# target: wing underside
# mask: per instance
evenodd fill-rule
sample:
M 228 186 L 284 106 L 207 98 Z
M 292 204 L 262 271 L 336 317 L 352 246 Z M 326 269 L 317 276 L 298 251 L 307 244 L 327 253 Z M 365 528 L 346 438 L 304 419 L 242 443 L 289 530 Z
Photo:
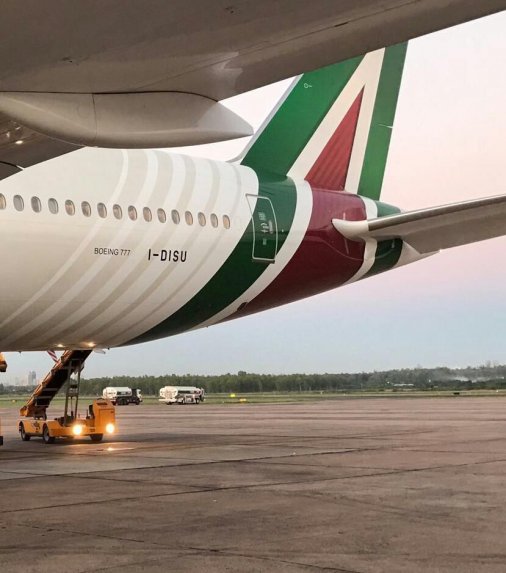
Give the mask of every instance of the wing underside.
M 73 150 L 82 145 L 98 145 L 116 147 L 164 147 L 216 141 L 247 134 L 248 130 L 229 114 L 225 119 L 230 123 L 227 130 L 218 129 L 225 113 L 215 102 L 290 77 L 422 35 L 506 9 L 506 0 L 445 0 L 366 0 L 354 1 L 318 0 L 241 0 L 237 2 L 197 0 L 84 0 L 77 2 L 62 0 L 4 0 L 0 12 L 0 179 L 20 169 Z M 190 99 L 200 112 L 187 114 Z M 22 144 L 15 141 L 15 130 L 24 132 Z M 203 127 L 199 120 L 205 117 L 214 121 Z M 174 119 L 167 119 L 169 109 Z

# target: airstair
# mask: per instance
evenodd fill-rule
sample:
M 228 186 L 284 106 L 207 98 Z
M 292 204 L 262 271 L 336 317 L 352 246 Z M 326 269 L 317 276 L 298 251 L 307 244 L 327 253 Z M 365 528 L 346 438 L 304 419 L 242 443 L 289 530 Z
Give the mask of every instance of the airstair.
M 93 350 L 69 350 L 64 352 L 51 370 L 36 388 L 27 402 L 20 410 L 20 415 L 26 417 L 32 417 L 38 419 L 46 419 L 46 411 L 51 402 L 61 388 L 68 382 L 66 397 L 66 403 L 73 394 L 77 398 L 80 389 L 73 384 L 72 375 L 78 373 L 82 370 L 85 361 Z
M 35 390 L 25 405 L 21 408 L 20 413 L 23 418 L 18 422 L 18 427 L 22 441 L 28 441 L 33 437 L 42 437 L 43 441 L 48 444 L 54 442 L 56 438 L 65 438 L 69 439 L 88 436 L 93 442 L 100 442 L 105 434 L 112 434 L 116 432 L 115 417 L 115 408 L 110 401 L 100 398 L 96 399 L 87 408 L 83 417 L 78 412 L 81 374 L 85 361 L 93 350 L 69 350 L 64 352 L 51 370 Z M 47 419 L 47 409 L 59 390 L 65 386 L 65 401 L 63 415 L 50 420 Z

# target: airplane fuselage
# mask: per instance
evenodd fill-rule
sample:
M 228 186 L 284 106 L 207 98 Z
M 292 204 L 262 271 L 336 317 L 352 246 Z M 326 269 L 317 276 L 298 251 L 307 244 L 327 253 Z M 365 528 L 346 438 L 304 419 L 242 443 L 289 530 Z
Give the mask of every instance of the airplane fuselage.
M 331 289 L 414 260 L 402 240 L 361 242 L 347 240 L 332 226 L 332 219 L 361 220 L 398 211 L 389 206 L 346 192 L 312 188 L 306 181 L 298 182 L 255 171 L 248 167 L 156 151 L 131 151 L 84 149 L 24 171 L 0 183 L 0 241 L 2 276 L 0 283 L 0 350 L 9 351 L 67 348 L 112 347 L 156 339 L 270 308 Z

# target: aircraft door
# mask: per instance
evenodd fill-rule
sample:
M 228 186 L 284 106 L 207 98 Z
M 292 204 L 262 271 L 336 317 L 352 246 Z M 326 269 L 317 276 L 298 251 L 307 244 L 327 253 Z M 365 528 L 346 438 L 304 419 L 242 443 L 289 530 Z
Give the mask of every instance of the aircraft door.
M 272 203 L 269 198 L 261 196 L 247 195 L 248 202 L 252 216 L 253 236 L 252 258 L 256 261 L 270 263 L 274 263 L 278 247 L 278 233 L 276 217 Z

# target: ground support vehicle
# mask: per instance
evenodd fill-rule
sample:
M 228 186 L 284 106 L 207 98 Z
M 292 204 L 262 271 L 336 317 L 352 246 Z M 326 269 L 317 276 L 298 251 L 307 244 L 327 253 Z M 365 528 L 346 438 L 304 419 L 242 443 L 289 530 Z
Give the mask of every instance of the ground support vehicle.
M 102 398 L 112 401 L 113 405 L 127 405 L 132 404 L 139 405 L 143 400 L 140 389 L 134 389 L 127 387 L 107 387 L 103 389 Z
M 159 401 L 168 405 L 173 404 L 198 404 L 204 400 L 204 391 L 202 388 L 182 386 L 165 386 L 160 389 L 159 394 Z
M 99 399 L 94 400 L 88 407 L 84 416 L 80 416 L 78 408 L 79 400 L 80 374 L 85 360 L 91 351 L 67 351 L 61 357 L 50 372 L 38 386 L 26 404 L 21 408 L 20 413 L 24 418 L 19 421 L 18 428 L 22 440 L 27 441 L 34 437 L 41 437 L 45 443 L 53 443 L 56 438 L 71 438 L 89 436 L 92 441 L 102 441 L 104 434 L 112 434 L 116 431 L 115 414 L 115 408 L 109 400 Z M 51 401 L 57 393 L 66 384 L 65 395 L 65 403 L 63 415 L 48 421 L 46 411 Z

